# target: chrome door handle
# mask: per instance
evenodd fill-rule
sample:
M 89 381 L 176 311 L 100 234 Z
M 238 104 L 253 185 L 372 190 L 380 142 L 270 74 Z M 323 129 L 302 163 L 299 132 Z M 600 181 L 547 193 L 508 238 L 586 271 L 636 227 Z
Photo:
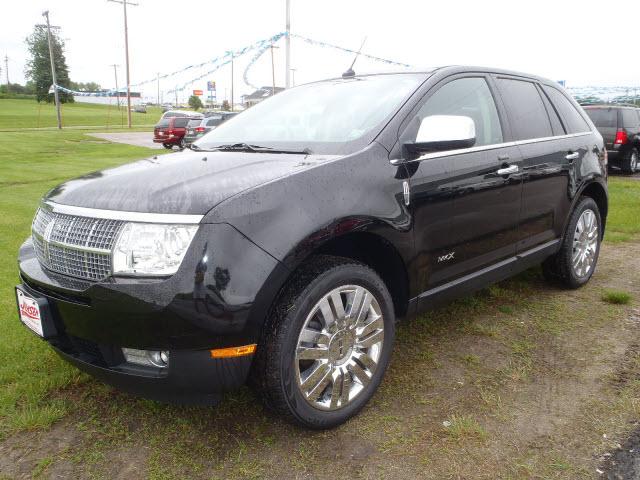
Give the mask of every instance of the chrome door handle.
M 518 173 L 519 169 L 520 168 L 516 165 L 510 165 L 510 166 L 503 168 L 499 169 L 496 173 L 499 175 L 509 175 L 513 174 Z
M 579 152 L 574 152 L 567 154 L 565 157 L 565 159 L 571 161 L 575 160 L 579 158 Z

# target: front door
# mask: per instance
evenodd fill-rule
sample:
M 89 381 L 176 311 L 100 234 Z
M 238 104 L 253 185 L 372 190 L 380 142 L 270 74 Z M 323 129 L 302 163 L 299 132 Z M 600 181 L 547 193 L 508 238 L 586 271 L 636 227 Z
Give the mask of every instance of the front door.
M 418 279 L 418 290 L 427 291 L 515 255 L 521 196 L 521 182 L 519 172 L 519 151 L 515 145 L 505 142 L 505 136 L 492 91 L 485 75 L 452 77 L 442 82 L 429 92 L 409 117 L 400 135 L 400 143 L 415 141 L 418 128 L 423 118 L 433 115 L 457 115 L 470 117 L 475 122 L 476 142 L 472 148 L 427 154 L 407 164 L 410 186 L 410 211 L 413 218 L 416 258 L 412 265 L 414 278 Z

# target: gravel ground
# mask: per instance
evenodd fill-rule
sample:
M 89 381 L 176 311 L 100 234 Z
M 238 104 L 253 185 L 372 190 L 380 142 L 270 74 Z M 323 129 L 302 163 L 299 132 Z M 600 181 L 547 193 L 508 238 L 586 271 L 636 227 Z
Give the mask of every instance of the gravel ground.
M 117 143 L 121 143 L 138 146 L 157 149 L 161 149 L 163 148 L 161 144 L 153 143 L 153 134 L 150 132 L 120 132 L 116 133 L 91 133 L 87 135 Z

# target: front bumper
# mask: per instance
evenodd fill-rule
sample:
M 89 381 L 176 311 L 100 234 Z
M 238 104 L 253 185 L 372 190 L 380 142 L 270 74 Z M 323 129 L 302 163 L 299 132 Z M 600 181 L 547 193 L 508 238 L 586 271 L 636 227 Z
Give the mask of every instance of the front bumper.
M 158 400 L 185 403 L 213 403 L 222 392 L 238 387 L 245 382 L 252 362 L 252 356 L 232 358 L 212 358 L 210 349 L 258 343 L 265 312 L 269 309 L 266 301 L 275 293 L 269 291 L 267 279 L 271 273 L 284 267 L 228 224 L 201 225 L 177 274 L 165 279 L 109 278 L 101 282 L 90 282 L 54 273 L 42 267 L 36 257 L 30 240 L 24 243 L 19 253 L 20 286 L 29 296 L 46 300 L 56 335 L 46 340 L 62 357 L 82 370 L 120 389 Z M 122 353 L 123 347 L 147 350 L 166 350 L 170 352 L 169 366 L 163 369 L 137 366 L 126 362 Z M 202 262 L 208 264 L 202 281 Z

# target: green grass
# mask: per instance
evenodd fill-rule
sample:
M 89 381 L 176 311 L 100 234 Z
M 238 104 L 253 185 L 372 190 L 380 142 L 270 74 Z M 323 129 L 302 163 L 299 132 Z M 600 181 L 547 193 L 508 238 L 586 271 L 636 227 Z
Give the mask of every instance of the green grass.
M 619 305 L 624 305 L 629 304 L 631 300 L 631 296 L 628 292 L 612 290 L 606 290 L 602 295 L 602 300 L 608 303 Z
M 0 131 L 10 131 L 28 128 L 57 128 L 57 121 L 56 110 L 53 104 L 38 103 L 34 100 L 26 99 L 0 99 Z M 75 127 L 94 126 L 114 128 L 125 128 L 127 124 L 126 108 L 122 107 L 119 111 L 116 106 L 111 106 L 76 102 L 71 104 L 63 104 L 61 110 L 63 127 Z M 132 112 L 132 126 L 145 126 L 154 125 L 161 116 L 161 110 L 157 107 L 148 107 L 148 113 L 144 114 Z
M 640 233 L 640 180 L 615 176 L 609 178 L 609 202 L 610 208 L 607 223 L 605 240 L 611 242 L 620 242 L 632 240 L 634 236 Z
M 67 401 L 48 397 L 49 393 L 64 388 L 71 388 L 84 380 L 77 370 L 61 361 L 44 342 L 39 341 L 18 323 L 13 286 L 18 282 L 16 259 L 18 248 L 29 234 L 31 220 L 42 194 L 65 179 L 146 156 L 157 151 L 144 148 L 103 142 L 89 137 L 78 131 L 44 131 L 40 132 L 0 132 L 0 359 L 0 438 L 10 432 L 17 430 L 46 427 L 67 413 L 70 406 Z

